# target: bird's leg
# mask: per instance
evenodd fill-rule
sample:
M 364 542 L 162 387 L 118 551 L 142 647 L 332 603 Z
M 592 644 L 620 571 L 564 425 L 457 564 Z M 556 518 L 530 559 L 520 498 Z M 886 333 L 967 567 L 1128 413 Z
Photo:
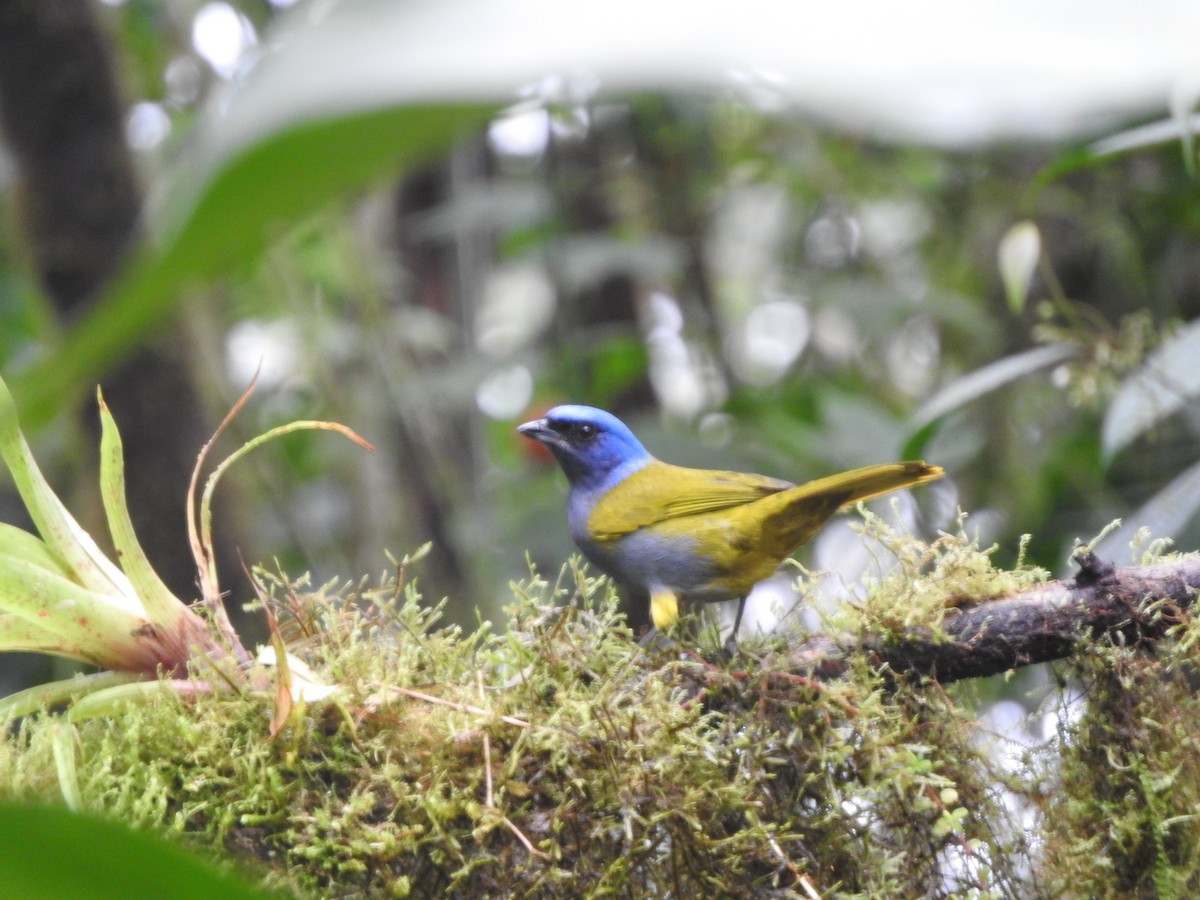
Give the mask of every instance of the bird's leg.
M 733 628 L 723 646 L 724 651 L 731 656 L 736 652 L 738 644 L 738 634 L 746 603 L 747 598 L 744 596 L 738 599 L 738 605 Z
M 738 599 L 738 605 L 734 623 L 730 638 L 736 644 L 740 626 L 747 600 L 746 595 Z
M 656 647 L 666 647 L 675 642 L 667 637 L 663 631 L 652 625 L 641 637 L 638 641 L 639 646 L 645 649 Z

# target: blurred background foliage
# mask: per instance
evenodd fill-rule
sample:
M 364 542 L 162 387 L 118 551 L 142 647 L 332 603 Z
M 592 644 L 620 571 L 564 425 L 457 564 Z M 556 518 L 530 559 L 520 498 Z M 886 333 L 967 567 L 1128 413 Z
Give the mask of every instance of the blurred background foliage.
M 257 371 L 259 389 L 223 446 L 293 418 L 328 418 L 350 425 L 379 449 L 370 459 L 320 436 L 298 435 L 254 454 L 218 499 L 226 584 L 235 606 L 250 597 L 240 564 L 270 560 L 320 581 L 373 573 L 387 565 L 384 553 L 435 543 L 419 574 L 428 597 L 448 596 L 451 621 L 502 620 L 508 581 L 526 572 L 525 554 L 551 572 L 569 555 L 560 475 L 513 427 L 556 402 L 589 402 L 622 415 L 656 455 L 677 463 L 752 470 L 797 480 L 912 454 L 946 466 L 951 478 L 928 489 L 912 519 L 923 529 L 951 528 L 956 510 L 1010 561 L 1029 532 L 1028 560 L 1061 571 L 1073 541 L 1092 537 L 1117 516 L 1189 548 L 1198 546 L 1194 337 L 1187 325 L 1200 315 L 1200 218 L 1191 147 L 1176 134 L 1130 132 L 1120 153 L 1094 143 L 1163 113 L 1113 109 L 1107 122 L 1056 140 L 915 141 L 782 111 L 776 94 L 754 90 L 608 89 L 586 76 L 546 77 L 519 94 L 479 72 L 461 97 L 379 98 L 369 65 L 321 68 L 355 40 L 387 30 L 405 4 L 342 3 L 354 14 L 316 29 L 323 5 L 251 2 L 13 2 L 0 41 L 60 27 L 47 10 L 96 38 L 110 71 L 120 140 L 108 194 L 75 185 L 74 203 L 41 220 L 37 161 L 11 104 L 3 117 L 10 152 L 0 163 L 0 362 L 50 471 L 85 519 L 94 504 L 94 411 L 86 400 L 99 380 L 127 439 L 131 501 L 141 533 L 169 583 L 184 596 L 195 593 L 182 522 L 186 478 L 200 445 Z M 135 210 L 95 226 L 115 238 L 73 296 L 53 274 L 82 245 L 59 239 L 67 217 L 107 206 Z M 817 568 L 836 568 L 848 551 L 843 524 L 802 557 Z M 66 142 L 54 91 L 39 98 L 51 144 Z M 1125 563 L 1131 530 L 1107 548 Z M 400 31 L 395 54 L 420 50 Z

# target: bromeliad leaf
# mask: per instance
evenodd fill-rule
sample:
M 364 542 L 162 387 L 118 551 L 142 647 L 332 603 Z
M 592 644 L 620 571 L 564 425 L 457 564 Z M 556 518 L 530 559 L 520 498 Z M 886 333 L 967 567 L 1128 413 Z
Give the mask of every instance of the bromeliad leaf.
M 80 585 L 111 598 L 114 605 L 132 614 L 143 614 L 144 610 L 129 581 L 121 571 L 107 559 L 89 535 L 83 530 L 54 493 L 35 462 L 31 451 L 21 432 L 15 404 L 7 387 L 0 378 L 0 455 L 11 472 L 16 487 L 40 535 L 50 550 L 69 570 Z
M 15 715 L 60 696 L 72 699 L 79 715 L 106 714 L 122 703 L 156 696 L 159 690 L 180 697 L 213 690 L 222 682 L 236 689 L 266 683 L 226 617 L 213 561 L 210 500 L 222 473 L 241 456 L 272 438 L 301 429 L 333 430 L 370 450 L 370 445 L 347 427 L 331 422 L 295 422 L 273 429 L 247 442 L 214 469 L 196 509 L 195 493 L 201 467 L 212 441 L 202 450 L 187 497 L 188 521 L 204 601 L 212 613 L 208 622 L 175 596 L 154 570 L 136 538 L 126 500 L 122 442 L 115 422 L 98 390 L 101 425 L 100 485 L 103 504 L 121 567 L 114 565 L 85 533 L 50 488 L 22 434 L 12 396 L 0 378 L 0 455 L 8 466 L 41 538 L 0 522 L 0 651 L 27 650 L 68 657 L 112 670 L 118 679 L 82 685 L 75 680 L 29 692 L 0 704 L 0 714 Z M 325 698 L 336 690 L 287 653 L 280 638 L 275 656 L 282 671 L 290 667 L 303 674 L 303 699 Z M 217 677 L 212 683 L 184 677 L 195 663 L 206 663 Z M 249 395 L 248 389 L 218 430 L 218 435 Z M 80 696 L 90 697 L 90 704 L 80 704 Z
M 182 671 L 196 654 L 218 649 L 205 623 L 169 591 L 150 566 L 135 538 L 125 502 L 120 436 L 101 399 L 102 435 L 101 490 L 115 545 L 126 571 L 113 564 L 63 505 L 42 474 L 24 437 L 11 394 L 0 378 L 0 451 L 41 538 L 0 522 L 0 650 L 29 650 L 63 656 L 118 671 L 155 675 L 159 670 Z
M 114 602 L 112 596 L 91 590 L 75 581 L 30 561 L 10 556 L 0 556 L 0 606 L 7 615 L 0 619 L 0 649 L 37 650 L 115 669 L 153 673 L 159 665 L 176 666 L 179 661 L 169 659 L 158 646 L 144 616 Z
M 101 418 L 100 475 L 101 496 L 114 546 L 118 554 L 123 569 L 151 621 L 161 624 L 173 623 L 183 611 L 191 614 L 172 593 L 153 568 L 136 538 L 126 502 L 123 453 L 123 445 L 114 420 L 98 388 L 97 397 Z
M 46 543 L 36 536 L 8 523 L 0 522 L 0 556 L 7 556 L 27 560 L 47 570 L 65 577 L 71 577 L 71 570 L 58 555 L 53 552 Z

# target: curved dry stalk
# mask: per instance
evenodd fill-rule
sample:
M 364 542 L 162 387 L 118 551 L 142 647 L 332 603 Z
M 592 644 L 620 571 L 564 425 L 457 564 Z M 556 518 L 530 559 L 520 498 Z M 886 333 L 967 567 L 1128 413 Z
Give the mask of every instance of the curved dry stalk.
M 250 666 L 251 659 L 230 621 L 221 598 L 211 543 L 206 544 L 201 539 L 198 527 L 198 513 L 195 502 L 196 488 L 198 484 L 201 470 L 214 443 L 224 432 L 249 399 L 257 383 L 258 371 L 256 371 L 249 384 L 218 425 L 213 434 L 200 450 L 190 479 L 186 497 L 187 529 L 201 591 L 201 602 L 208 608 L 215 628 L 243 667 Z

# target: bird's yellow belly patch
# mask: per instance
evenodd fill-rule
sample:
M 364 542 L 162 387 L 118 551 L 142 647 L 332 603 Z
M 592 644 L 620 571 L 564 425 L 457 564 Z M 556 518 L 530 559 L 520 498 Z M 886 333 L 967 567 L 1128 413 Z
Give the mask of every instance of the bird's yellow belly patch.
M 651 592 L 650 603 L 651 618 L 655 627 L 661 631 L 665 630 L 674 624 L 679 619 L 679 607 L 678 598 L 674 591 L 661 588 Z

